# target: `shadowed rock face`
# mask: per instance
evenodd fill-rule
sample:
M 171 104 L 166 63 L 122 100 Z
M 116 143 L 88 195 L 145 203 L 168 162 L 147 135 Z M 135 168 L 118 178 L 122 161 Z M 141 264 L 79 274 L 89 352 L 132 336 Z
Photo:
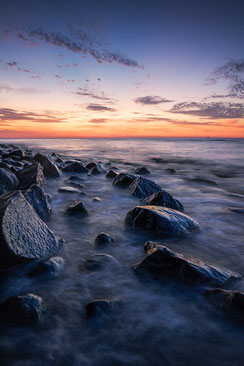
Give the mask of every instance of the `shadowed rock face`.
M 98 254 L 94 254 L 86 258 L 85 265 L 86 269 L 93 271 L 105 269 L 104 268 L 111 270 L 118 269 L 119 267 L 119 263 L 113 256 L 103 253 L 96 253 Z
M 68 207 L 66 211 L 66 213 L 72 216 L 87 216 L 89 215 L 87 210 L 85 206 L 82 201 L 76 201 Z
M 88 171 L 88 169 L 84 167 L 82 163 L 76 162 L 74 162 L 69 164 L 63 168 L 62 169 L 63 172 L 70 172 L 83 173 L 87 173 Z
M 6 169 L 2 168 L 0 168 L 0 195 L 11 191 L 17 189 L 19 182 L 18 178 L 10 171 Z
M 149 175 L 152 173 L 145 167 L 140 167 L 142 168 L 138 168 L 134 170 L 135 174 L 142 175 Z
M 138 177 L 133 181 L 129 187 L 130 190 L 133 195 L 137 197 L 144 198 L 149 196 L 153 194 L 154 193 L 162 191 L 162 188 L 154 182 L 153 181 L 146 178 L 144 178 L 140 176 L 141 177 Z
M 117 173 L 113 170 L 110 169 L 108 173 L 106 175 L 107 178 L 115 178 L 117 175 Z
M 47 196 L 43 189 L 37 185 L 33 185 L 28 189 L 24 195 L 27 200 L 35 210 L 41 219 L 45 221 L 46 220 L 50 217 L 51 213 L 51 207 L 48 200 Z
M 44 176 L 42 168 L 43 167 L 39 164 L 41 163 L 33 162 L 31 166 L 22 169 L 18 172 L 16 174 L 18 178 L 20 183 L 19 187 L 21 190 L 25 190 L 29 188 L 30 186 L 35 185 L 42 185 L 45 179 Z
M 36 154 L 34 158 L 34 160 L 38 162 L 42 165 L 43 169 L 44 176 L 49 177 L 57 178 L 61 176 L 61 173 L 56 164 L 49 159 L 48 156 L 40 154 Z
M 40 275 L 46 275 L 55 276 L 59 274 L 59 272 L 63 270 L 65 263 L 63 258 L 59 257 L 53 257 L 48 260 L 43 262 L 39 262 L 31 271 L 28 275 L 29 277 Z
M 168 192 L 164 190 L 161 191 L 156 193 L 155 193 L 146 198 L 141 201 L 141 204 L 145 205 L 149 205 L 160 206 L 174 209 L 175 210 L 183 212 L 184 211 L 184 207 L 178 200 L 174 199 L 172 195 Z
M 235 279 L 240 278 L 238 275 L 203 263 L 186 257 L 162 245 L 153 246 L 149 244 L 148 248 L 147 255 L 144 259 L 133 267 L 136 272 L 139 273 L 147 272 L 157 276 L 162 279 L 169 278 L 191 284 L 206 283 L 210 283 L 214 285 L 223 285 L 228 281 Z
M 209 289 L 205 290 L 204 295 L 208 300 L 210 302 L 217 307 L 222 309 L 225 311 L 229 312 L 234 315 L 238 315 L 242 317 L 244 321 L 244 293 L 239 291 L 234 291 L 221 289 L 215 288 L 217 289 Z
M 120 187 L 125 188 L 129 187 L 132 182 L 137 178 L 137 176 L 132 174 L 121 173 L 117 175 L 113 181 L 112 185 Z
M 113 242 L 113 241 L 112 237 L 109 234 L 102 232 L 99 234 L 98 234 L 95 240 L 95 243 L 99 245 L 109 244 Z
M 131 210 L 129 211 L 126 217 L 125 222 L 132 227 L 154 232 L 163 236 L 176 236 L 186 234 L 190 232 L 199 228 L 198 222 L 186 215 L 178 211 L 168 208 L 161 207 L 157 206 L 136 206 Z
M 115 303 L 105 299 L 100 299 L 102 300 L 95 300 L 87 304 L 85 310 L 86 310 L 86 314 L 88 318 L 99 317 L 99 318 L 102 317 L 109 315 L 114 309 Z
M 0 196 L 0 269 L 6 270 L 18 265 L 23 265 L 31 261 L 38 261 L 47 259 L 55 255 L 63 246 L 63 241 L 58 238 L 54 234 L 39 217 L 20 191 L 16 191 Z

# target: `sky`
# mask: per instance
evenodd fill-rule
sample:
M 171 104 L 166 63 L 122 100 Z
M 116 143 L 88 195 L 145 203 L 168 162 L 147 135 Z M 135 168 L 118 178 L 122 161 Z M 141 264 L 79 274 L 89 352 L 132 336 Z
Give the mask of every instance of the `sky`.
M 244 137 L 244 0 L 146 0 L 102 0 L 71 0 L 67 1 L 45 0 L 0 0 L 0 138 L 76 138 L 99 137 Z

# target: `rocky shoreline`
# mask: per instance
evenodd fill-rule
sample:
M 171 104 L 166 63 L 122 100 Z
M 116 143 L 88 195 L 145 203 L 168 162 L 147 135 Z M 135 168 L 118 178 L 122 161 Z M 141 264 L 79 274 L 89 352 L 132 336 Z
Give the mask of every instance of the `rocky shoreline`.
M 59 180 L 64 179 L 62 186 L 58 189 L 59 195 L 77 193 L 82 196 L 86 177 L 104 174 L 108 183 L 119 189 L 125 189 L 138 199 L 138 204 L 129 208 L 125 220 L 126 227 L 136 233 L 144 232 L 151 233 L 153 238 L 157 236 L 160 240 L 145 243 L 146 256 L 131 268 L 131 276 L 135 274 L 143 278 L 148 276 L 155 281 L 173 282 L 192 287 L 201 293 L 201 297 L 234 319 L 244 321 L 244 293 L 227 287 L 239 279 L 242 275 L 200 262 L 197 258 L 188 258 L 160 243 L 165 238 L 188 237 L 201 228 L 201 224 L 186 214 L 183 204 L 149 178 L 150 172 L 146 166 L 139 167 L 132 171 L 121 171 L 110 163 L 105 167 L 99 162 L 91 162 L 85 163 L 79 159 L 65 160 L 55 152 L 50 155 L 45 155 L 13 145 L 0 144 L 0 273 L 3 279 L 18 271 L 28 276 L 37 276 L 41 274 L 45 276 L 58 275 L 65 266 L 65 260 L 60 256 L 65 250 L 65 242 L 51 231 L 48 226 L 49 219 L 52 214 L 52 197 L 45 193 L 43 186 L 45 180 L 53 179 Z M 33 293 L 16 293 L 15 295 L 0 301 L 0 321 L 5 324 L 35 325 L 40 323 L 45 315 L 45 299 Z M 95 245 L 102 252 L 93 254 L 86 259 L 85 267 L 89 271 L 95 271 L 105 267 L 114 273 L 121 270 L 119 260 L 102 251 L 116 241 L 107 233 L 96 233 Z M 102 318 L 118 311 L 122 299 L 106 299 L 94 298 L 91 302 L 86 304 L 85 309 L 88 318 Z M 72 218 L 83 220 L 91 214 L 82 200 L 76 200 L 68 206 L 64 214 Z M 100 198 L 93 198 L 99 202 Z

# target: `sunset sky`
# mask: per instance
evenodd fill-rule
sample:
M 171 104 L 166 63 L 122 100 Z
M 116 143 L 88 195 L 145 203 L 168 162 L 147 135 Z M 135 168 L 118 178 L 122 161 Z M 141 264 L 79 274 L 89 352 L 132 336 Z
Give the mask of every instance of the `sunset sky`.
M 119 137 L 244 137 L 244 0 L 176 0 L 166 1 L 162 0 L 140 1 L 134 0 L 46 1 L 0 0 L 0 138 Z

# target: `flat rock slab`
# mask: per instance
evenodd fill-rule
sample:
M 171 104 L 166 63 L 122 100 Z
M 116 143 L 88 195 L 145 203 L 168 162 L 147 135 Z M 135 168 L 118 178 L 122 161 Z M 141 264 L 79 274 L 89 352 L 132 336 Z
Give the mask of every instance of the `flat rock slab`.
M 79 190 L 76 188 L 68 186 L 63 186 L 65 187 L 60 187 L 58 190 L 58 192 L 65 193 L 79 193 Z
M 147 256 L 142 259 L 142 261 L 134 265 L 134 269 L 137 273 L 141 273 L 145 271 L 151 274 L 158 276 L 162 279 L 168 278 L 186 283 L 195 284 L 206 283 L 221 286 L 232 280 L 240 278 L 239 275 L 220 269 L 186 257 L 162 245 L 153 246 L 149 245 L 148 247 Z
M 18 172 L 16 174 L 19 180 L 20 184 L 20 186 L 19 186 L 21 190 L 25 190 L 27 189 L 34 184 L 38 185 L 42 185 L 45 179 L 44 177 L 43 170 L 41 164 L 37 162 L 33 162 L 30 166 L 22 169 Z
M 155 193 L 146 198 L 141 201 L 141 204 L 146 205 L 160 206 L 174 209 L 175 210 L 183 212 L 184 210 L 184 206 L 178 200 L 174 199 L 172 195 L 168 192 L 164 190 Z
M 129 211 L 126 217 L 125 222 L 129 225 L 135 228 L 138 228 L 156 233 L 165 236 L 176 236 L 186 234 L 199 228 L 198 222 L 185 214 L 175 210 L 168 208 L 156 206 L 136 206 L 131 210 Z
M 9 192 L 18 188 L 19 182 L 18 178 L 9 170 L 8 169 L 0 168 L 0 195 L 5 193 Z
M 133 181 L 129 187 L 130 190 L 133 195 L 140 198 L 144 198 L 149 196 L 153 194 L 154 193 L 162 191 L 162 188 L 153 181 L 143 177 L 139 176 Z
M 1 239 L 0 244 L 0 269 L 7 270 L 12 267 L 25 264 L 32 261 L 38 261 L 48 259 L 57 254 L 64 244 L 47 226 L 39 217 L 20 191 L 16 191 L 0 196 L 0 235 Z

